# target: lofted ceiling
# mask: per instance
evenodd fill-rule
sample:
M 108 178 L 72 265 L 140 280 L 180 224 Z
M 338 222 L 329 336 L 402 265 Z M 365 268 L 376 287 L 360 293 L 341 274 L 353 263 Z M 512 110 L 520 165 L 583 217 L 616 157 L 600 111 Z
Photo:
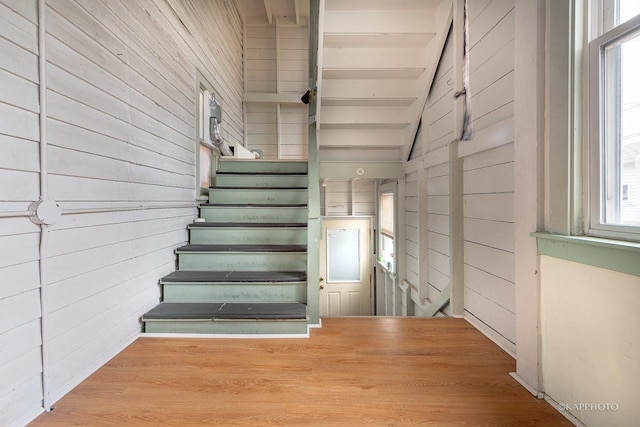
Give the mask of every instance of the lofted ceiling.
M 298 25 L 307 25 L 310 12 L 310 4 L 309 0 L 234 0 L 245 23 L 250 24 L 274 24 L 276 17 L 285 23 L 294 23 Z
M 321 160 L 401 160 L 414 140 L 428 91 L 435 72 L 451 21 L 452 0 L 323 0 L 321 4 L 319 28 L 320 32 L 318 57 L 319 73 L 318 78 L 317 121 Z M 275 21 L 301 24 L 309 21 L 309 0 L 235 0 L 246 23 L 271 23 Z

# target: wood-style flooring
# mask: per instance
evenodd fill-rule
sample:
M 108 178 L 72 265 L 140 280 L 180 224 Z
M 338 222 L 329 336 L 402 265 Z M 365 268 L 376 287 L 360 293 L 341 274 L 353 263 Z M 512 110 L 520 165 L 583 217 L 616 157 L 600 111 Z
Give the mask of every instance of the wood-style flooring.
M 140 338 L 58 402 L 55 411 L 41 415 L 30 425 L 43 426 L 386 426 L 424 425 L 435 426 L 551 426 L 572 424 L 547 403 L 532 396 L 509 375 L 516 367 L 512 358 L 463 319 L 437 318 L 323 318 L 323 328 L 312 330 L 310 339 L 186 339 Z

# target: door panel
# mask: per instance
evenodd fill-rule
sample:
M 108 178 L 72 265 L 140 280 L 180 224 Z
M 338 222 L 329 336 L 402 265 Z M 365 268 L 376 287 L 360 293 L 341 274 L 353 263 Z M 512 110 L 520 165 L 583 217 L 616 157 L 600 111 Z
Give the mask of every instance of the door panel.
M 337 219 L 323 218 L 323 237 L 321 247 L 320 274 L 321 278 L 320 289 L 320 316 L 327 317 L 371 315 L 371 219 Z

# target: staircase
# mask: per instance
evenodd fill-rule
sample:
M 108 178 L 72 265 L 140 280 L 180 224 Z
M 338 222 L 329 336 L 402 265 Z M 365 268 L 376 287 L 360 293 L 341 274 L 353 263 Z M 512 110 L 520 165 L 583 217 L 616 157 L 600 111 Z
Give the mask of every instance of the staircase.
M 209 203 L 200 205 L 200 217 L 206 221 L 189 224 L 190 243 L 177 249 L 177 270 L 161 279 L 162 302 L 142 317 L 145 333 L 242 334 L 285 334 L 290 335 L 307 334 L 307 222 L 308 218 L 307 161 L 278 161 L 222 159 L 220 163 L 215 186 L 209 190 Z

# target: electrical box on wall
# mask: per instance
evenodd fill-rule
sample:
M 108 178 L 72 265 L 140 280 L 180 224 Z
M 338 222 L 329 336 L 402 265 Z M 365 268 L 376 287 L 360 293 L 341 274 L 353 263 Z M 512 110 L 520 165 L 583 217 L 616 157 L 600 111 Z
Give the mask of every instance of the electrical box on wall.
M 210 98 L 210 118 L 213 119 L 217 119 L 217 122 L 220 123 L 222 122 L 222 107 L 220 103 L 214 98 Z

